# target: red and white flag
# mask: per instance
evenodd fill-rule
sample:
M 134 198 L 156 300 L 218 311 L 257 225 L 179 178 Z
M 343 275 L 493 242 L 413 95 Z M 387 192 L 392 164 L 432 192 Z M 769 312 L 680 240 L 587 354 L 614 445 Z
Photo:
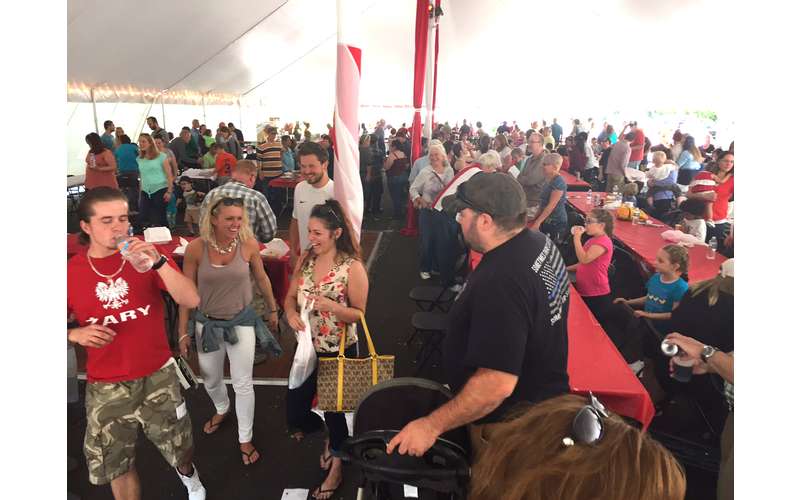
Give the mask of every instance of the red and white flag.
M 352 0 L 337 0 L 337 48 L 336 101 L 334 115 L 334 194 L 336 200 L 340 202 L 355 232 L 356 239 L 360 241 L 361 226 L 363 214 L 363 193 L 359 170 L 360 160 L 358 144 L 359 140 L 359 124 L 358 119 L 360 78 L 361 74 L 360 14 L 357 3 Z

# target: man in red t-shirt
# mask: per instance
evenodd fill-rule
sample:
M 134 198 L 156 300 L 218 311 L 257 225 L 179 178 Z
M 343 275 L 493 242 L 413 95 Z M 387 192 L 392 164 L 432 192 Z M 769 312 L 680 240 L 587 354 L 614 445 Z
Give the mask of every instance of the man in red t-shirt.
M 129 233 L 127 197 L 117 189 L 102 187 L 87 191 L 78 207 L 81 231 L 80 241 L 89 245 L 86 252 L 80 252 L 69 260 L 67 270 L 68 289 L 67 298 L 68 314 L 75 317 L 80 327 L 68 330 L 68 341 L 85 346 L 88 355 L 86 397 L 87 426 L 84 444 L 90 482 L 96 485 L 110 483 L 115 499 L 140 498 L 140 486 L 135 467 L 135 446 L 140 425 L 168 462 L 177 469 L 179 477 L 187 488 L 190 500 L 205 500 L 205 490 L 192 463 L 192 430 L 185 403 L 182 397 L 164 327 L 164 307 L 161 292 L 167 291 L 179 305 L 193 308 L 199 304 L 199 296 L 194 284 L 179 271 L 171 259 L 160 254 L 152 244 L 133 238 L 128 243 L 131 254 L 146 254 L 154 263 L 149 271 L 139 272 L 116 251 L 115 238 Z
M 638 170 L 640 164 L 644 158 L 645 136 L 643 130 L 639 128 L 637 122 L 633 121 L 625 125 L 622 131 L 619 135 L 620 137 L 624 136 L 628 129 L 635 135 L 633 141 L 630 142 L 631 153 L 627 167 Z

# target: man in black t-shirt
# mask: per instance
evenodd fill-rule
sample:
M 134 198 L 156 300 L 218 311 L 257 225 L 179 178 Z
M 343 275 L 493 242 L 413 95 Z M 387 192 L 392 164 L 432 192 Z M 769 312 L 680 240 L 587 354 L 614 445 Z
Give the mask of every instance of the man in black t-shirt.
M 457 395 L 449 402 L 427 416 L 409 423 L 386 447 L 390 454 L 396 447 L 401 454 L 422 455 L 432 446 L 438 436 L 451 429 L 474 422 L 470 429 L 474 452 L 478 453 L 496 427 L 518 403 L 534 403 L 568 392 L 567 355 L 567 319 L 569 295 L 569 281 L 564 263 L 555 245 L 544 234 L 526 229 L 526 197 L 521 187 L 512 177 L 502 174 L 478 173 L 458 187 L 456 193 L 443 199 L 444 210 L 455 215 L 461 226 L 465 240 L 472 249 L 483 254 L 483 259 L 473 272 L 449 312 L 448 327 L 444 343 L 444 367 L 448 384 Z

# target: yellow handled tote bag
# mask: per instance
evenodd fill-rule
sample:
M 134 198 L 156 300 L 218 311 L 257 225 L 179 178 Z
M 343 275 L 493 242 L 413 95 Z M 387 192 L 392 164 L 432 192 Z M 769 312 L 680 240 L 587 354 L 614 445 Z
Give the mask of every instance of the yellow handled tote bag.
M 394 377 L 395 355 L 377 355 L 363 314 L 362 312 L 360 319 L 365 335 L 370 356 L 366 358 L 346 358 L 344 354 L 346 328 L 342 335 L 338 358 L 318 358 L 317 386 L 318 408 L 323 411 L 342 412 L 354 411 L 361 397 L 373 386 Z

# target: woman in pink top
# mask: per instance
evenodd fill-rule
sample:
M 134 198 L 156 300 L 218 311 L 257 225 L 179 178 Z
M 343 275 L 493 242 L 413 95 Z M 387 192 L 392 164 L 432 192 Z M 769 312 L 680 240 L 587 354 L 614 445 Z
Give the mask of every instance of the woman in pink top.
M 85 137 L 85 140 L 90 149 L 86 157 L 85 186 L 86 190 L 101 186 L 106 186 L 118 189 L 118 183 L 116 177 L 117 166 L 115 157 L 112 151 L 105 147 L 98 133 L 92 132 Z
M 576 289 L 597 319 L 602 322 L 612 304 L 611 292 L 609 283 L 608 270 L 613 254 L 613 244 L 611 239 L 613 235 L 614 221 L 613 217 L 609 211 L 598 208 L 591 211 L 586 219 L 585 227 L 575 226 L 571 230 L 578 262 L 566 269 L 576 272 Z M 591 237 L 585 244 L 581 245 L 581 235 L 585 232 Z

